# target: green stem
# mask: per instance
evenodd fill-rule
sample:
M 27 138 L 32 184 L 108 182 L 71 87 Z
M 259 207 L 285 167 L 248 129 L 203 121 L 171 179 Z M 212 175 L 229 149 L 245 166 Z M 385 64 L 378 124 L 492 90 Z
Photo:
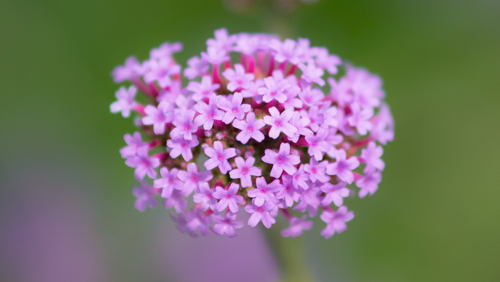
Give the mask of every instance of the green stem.
M 280 270 L 280 282 L 313 282 L 308 265 L 301 237 L 291 238 L 285 238 L 280 235 L 280 229 L 275 226 L 269 229 L 262 228 L 270 248 L 274 254 Z

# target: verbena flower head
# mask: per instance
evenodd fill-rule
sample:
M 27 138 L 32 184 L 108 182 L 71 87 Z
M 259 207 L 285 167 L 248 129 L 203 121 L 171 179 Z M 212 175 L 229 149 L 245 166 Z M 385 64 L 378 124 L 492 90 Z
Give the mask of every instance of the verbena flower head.
M 148 207 L 156 209 L 158 200 L 162 200 L 165 207 L 176 212 L 172 216 L 181 231 L 195 237 L 211 233 L 233 237 L 244 224 L 236 218 L 246 212 L 250 214 L 247 224 L 254 227 L 260 224 L 271 229 L 279 214 L 281 219 L 289 221 L 289 227 L 280 232 L 284 237 L 295 237 L 312 228 L 313 221 L 309 218 L 318 215 L 327 224 L 321 233 L 327 238 L 346 229 L 346 223 L 355 216 L 345 205 L 348 197 L 372 195 L 378 188 L 385 165 L 381 158 L 384 145 L 394 138 L 394 123 L 389 108 L 385 102 L 381 79 L 365 70 L 344 63 L 325 48 L 311 47 L 307 39 L 281 41 L 274 35 L 246 33 L 231 35 L 225 29 L 215 30 L 215 38 L 207 40 L 207 50 L 189 59 L 183 71 L 172 55 L 182 49 L 181 43 L 165 43 L 151 51 L 149 59 L 141 63 L 133 56 L 111 73 L 116 82 L 128 81 L 130 85 L 120 87 L 116 94 L 118 100 L 111 105 L 111 111 L 127 117 L 135 111 L 137 132 L 125 135 L 126 146 L 119 151 L 128 166 L 135 168 L 135 176 L 141 183 L 132 190 L 137 199 L 136 208 L 142 212 Z M 135 99 L 142 94 L 142 100 Z

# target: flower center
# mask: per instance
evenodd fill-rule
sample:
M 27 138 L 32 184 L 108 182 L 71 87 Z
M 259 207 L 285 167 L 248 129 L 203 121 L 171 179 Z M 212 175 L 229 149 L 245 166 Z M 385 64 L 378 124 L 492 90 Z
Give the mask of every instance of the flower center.
M 241 169 L 241 173 L 242 175 L 246 175 L 248 172 L 248 168 L 245 167 Z
M 253 127 L 247 127 L 247 131 L 248 133 L 252 133 L 253 131 Z

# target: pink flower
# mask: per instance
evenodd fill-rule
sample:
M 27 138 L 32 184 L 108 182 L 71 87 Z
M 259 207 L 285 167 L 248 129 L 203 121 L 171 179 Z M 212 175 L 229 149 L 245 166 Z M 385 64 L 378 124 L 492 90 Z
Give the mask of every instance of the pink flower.
M 268 77 L 264 79 L 265 87 L 258 88 L 258 94 L 263 95 L 262 100 L 267 103 L 271 102 L 271 101 L 275 100 L 283 104 L 288 98 L 286 94 L 285 95 L 285 90 L 291 86 L 287 80 L 282 80 L 278 82 L 272 77 Z
M 170 58 L 164 58 L 157 60 L 153 59 L 148 62 L 149 69 L 144 76 L 144 81 L 147 83 L 151 83 L 157 81 L 160 87 L 164 88 L 171 85 L 172 81 L 171 79 L 171 75 L 178 74 L 180 71 L 180 66 L 175 64 Z
M 183 136 L 186 140 L 190 140 L 194 137 L 192 137 L 192 133 L 196 132 L 198 129 L 198 125 L 196 125 L 193 121 L 194 115 L 195 117 L 195 112 L 191 110 L 188 110 L 184 115 L 180 115 L 176 116 L 176 117 L 172 123 L 176 126 L 170 133 L 171 138 L 175 138 L 179 136 Z
M 186 209 L 187 205 L 187 203 L 184 198 L 185 196 L 182 191 L 175 189 L 172 192 L 171 196 L 168 198 L 163 202 L 166 209 L 170 209 L 170 208 L 174 207 L 177 213 L 183 213 L 184 209 Z
M 348 229 L 345 223 L 353 219 L 354 215 L 352 211 L 347 212 L 347 207 L 341 206 L 336 212 L 329 210 L 324 210 L 320 218 L 327 224 L 326 228 L 320 233 L 326 238 L 330 238 L 335 232 L 340 233 Z
M 318 161 L 322 160 L 323 158 L 324 153 L 328 152 L 331 146 L 328 142 L 325 141 L 328 135 L 327 131 L 323 129 L 319 129 L 319 131 L 314 135 L 312 134 L 305 137 L 305 139 L 307 142 L 309 146 L 308 147 L 308 154 L 313 157 Z
M 251 73 L 246 73 L 244 68 L 241 64 L 237 64 L 234 66 L 235 70 L 229 68 L 229 69 L 225 70 L 222 74 L 229 82 L 226 88 L 230 91 L 235 91 L 238 89 L 245 89 L 249 87 L 251 81 L 253 81 L 255 77 L 255 75 Z
M 224 116 L 224 112 L 218 109 L 217 105 L 219 97 L 214 95 L 210 99 L 208 105 L 202 101 L 200 101 L 193 107 L 200 115 L 196 116 L 194 123 L 198 126 L 203 125 L 204 130 L 208 130 L 212 129 L 215 120 L 221 120 Z
M 323 161 L 319 163 L 313 158 L 311 158 L 310 163 L 311 164 L 305 164 L 304 169 L 305 172 L 309 173 L 309 179 L 313 182 L 318 181 L 322 183 L 324 183 L 330 181 L 330 177 L 325 174 L 325 171 L 328 164 L 328 161 Z
M 292 175 L 293 179 L 293 186 L 298 189 L 299 187 L 303 189 L 303 190 L 307 190 L 309 188 L 309 184 L 308 183 L 310 179 L 310 178 L 309 174 L 305 172 L 304 165 L 301 165 L 299 169 Z
M 372 125 L 369 120 L 373 115 L 373 110 L 372 108 L 368 108 L 363 110 L 360 110 L 359 104 L 355 103 L 354 102 L 351 106 L 352 114 L 348 119 L 350 125 L 356 128 L 360 135 L 366 135 L 368 131 L 372 129 Z
M 238 39 L 234 48 L 234 50 L 242 53 L 246 55 L 251 55 L 258 49 L 259 45 L 259 40 L 256 36 L 248 35 L 250 34 L 241 33 L 238 37 Z
M 209 98 L 213 95 L 215 95 L 214 91 L 220 88 L 220 84 L 212 84 L 212 80 L 211 76 L 203 76 L 202 78 L 202 82 L 200 83 L 195 81 L 191 81 L 187 87 L 186 89 L 194 93 L 192 97 L 193 100 L 196 101 L 202 100 L 204 98 Z
M 178 52 L 182 51 L 183 47 L 181 43 L 177 42 L 173 43 L 166 42 L 162 44 L 161 44 L 159 48 L 155 48 L 150 51 L 150 58 L 153 59 L 171 58 L 172 54 Z
M 170 157 L 173 158 L 177 158 L 181 153 L 185 161 L 189 161 L 193 158 L 192 149 L 192 148 L 198 146 L 199 143 L 196 137 L 190 140 L 186 140 L 183 136 L 178 136 L 178 137 L 168 140 L 167 141 L 167 147 L 172 149 L 169 153 Z
M 280 200 L 283 200 L 285 207 L 289 207 L 293 206 L 294 201 L 298 201 L 300 196 L 293 184 L 293 177 L 289 175 L 283 175 L 282 178 L 282 184 L 279 188 L 279 190 L 274 194 L 276 194 L 276 198 Z
M 333 75 L 337 74 L 338 71 L 337 66 L 341 64 L 342 62 L 340 58 L 338 56 L 334 55 L 329 55 L 328 50 L 325 48 L 317 48 L 316 53 L 316 57 L 315 61 L 318 67 L 324 69 L 326 69 L 329 73 Z
M 328 77 L 328 83 L 330 84 L 331 88 L 330 95 L 333 99 L 335 101 L 342 107 L 351 102 L 353 98 L 351 94 L 349 93 L 352 91 L 350 86 L 347 81 L 343 78 L 337 83 L 335 79 L 330 77 L 329 79 Z
M 193 163 L 189 163 L 187 166 L 187 171 L 180 170 L 178 173 L 178 178 L 182 181 L 184 182 L 184 189 L 189 189 L 187 190 L 191 191 L 198 188 L 200 184 L 208 181 L 212 179 L 213 177 L 211 171 L 204 171 L 198 172 L 197 164 Z
M 152 179 L 156 178 L 157 172 L 153 169 L 160 165 L 159 159 L 154 157 L 149 157 L 148 152 L 148 147 L 142 147 L 137 150 L 137 155 L 131 156 L 126 160 L 125 164 L 130 167 L 136 168 L 134 174 L 137 179 L 142 180 L 146 174 Z
M 186 233 L 190 236 L 194 238 L 198 237 L 198 234 L 197 234 L 189 229 L 188 230 L 187 223 L 188 223 L 186 215 L 182 214 L 179 214 L 178 217 L 177 217 L 172 214 L 170 214 L 171 218 L 176 224 L 179 231 L 185 234 Z
M 335 175 L 342 181 L 344 181 L 350 184 L 354 181 L 354 176 L 352 172 L 355 168 L 359 166 L 359 161 L 354 157 L 350 158 L 346 160 L 346 152 L 342 149 L 335 151 L 336 162 L 328 165 L 327 168 L 326 173 L 330 175 Z
M 136 155 L 138 149 L 145 146 L 146 146 L 147 148 L 148 144 L 143 142 L 141 136 L 139 132 L 134 132 L 133 136 L 129 134 L 124 135 L 124 139 L 128 146 L 126 146 L 120 149 L 120 153 L 123 159 L 124 158 L 125 158 Z
M 239 120 L 243 119 L 245 114 L 251 111 L 251 106 L 247 104 L 242 104 L 243 98 L 241 93 L 237 92 L 233 96 L 231 101 L 227 98 L 221 96 L 217 104 L 218 107 L 226 111 L 226 112 L 222 120 L 225 124 L 231 123 L 235 118 Z
M 208 71 L 209 67 L 208 62 L 204 60 L 202 60 L 197 56 L 195 56 L 188 60 L 188 66 L 189 67 L 184 70 L 184 75 L 189 79 L 193 79 L 197 77 L 202 75 Z
M 161 168 L 160 173 L 162 177 L 154 180 L 154 187 L 157 188 L 162 188 L 162 192 L 161 197 L 165 198 L 169 198 L 171 196 L 174 189 L 181 190 L 183 189 L 183 185 L 181 181 L 177 178 L 178 173 L 178 169 L 174 168 L 173 167 L 169 173 L 169 171 L 166 167 L 162 167 L 164 168 Z
M 208 216 L 204 215 L 198 208 L 194 208 L 192 212 L 188 211 L 186 214 L 187 223 L 186 226 L 188 229 L 194 233 L 196 229 L 199 229 L 200 233 L 204 236 L 208 236 L 209 234 L 207 227 L 210 225 L 210 220 L 209 222 Z
M 206 53 L 204 52 L 201 53 L 202 59 L 203 60 L 208 62 L 213 65 L 219 65 L 223 63 L 225 61 L 229 60 L 229 57 L 225 51 L 217 49 L 218 48 L 212 47 L 208 47 Z
M 128 57 L 125 61 L 125 64 L 122 66 L 118 66 L 112 71 L 111 75 L 113 76 L 114 82 L 119 83 L 127 80 L 131 80 L 136 78 L 141 75 L 140 70 L 141 66 L 140 64 L 134 56 L 130 56 L 132 57 Z
M 240 141 L 242 144 L 246 144 L 252 137 L 256 142 L 261 142 L 265 138 L 264 134 L 259 130 L 266 125 L 262 119 L 255 120 L 255 115 L 253 112 L 249 112 L 246 117 L 246 121 L 242 120 L 233 120 L 233 126 L 242 131 L 236 136 L 236 140 Z
M 274 193 L 280 189 L 281 185 L 278 180 L 274 180 L 274 181 L 268 184 L 267 183 L 264 177 L 260 177 L 256 179 L 256 184 L 257 188 L 255 189 L 247 190 L 248 197 L 253 198 L 253 204 L 260 207 L 261 206 L 268 202 L 275 204 L 278 202 Z
M 294 211 L 295 210 L 302 212 L 306 212 L 306 210 L 309 210 L 309 216 L 313 217 L 317 214 L 318 208 L 321 203 L 320 200 L 319 195 L 321 191 L 320 191 L 318 186 L 314 184 L 312 184 L 308 189 L 302 192 L 299 200 L 299 204 L 294 207 Z
M 350 191 L 347 187 L 346 189 L 346 184 L 345 182 L 341 182 L 339 183 L 334 185 L 330 183 L 326 183 L 322 185 L 320 189 L 326 194 L 323 200 L 322 199 L 322 204 L 323 206 L 327 206 L 331 204 L 333 202 L 336 206 L 340 207 L 343 203 L 343 198 L 348 197 L 350 192 Z
M 148 185 L 146 181 L 141 181 L 141 186 L 139 187 L 133 187 L 132 191 L 133 195 L 137 198 L 135 202 L 135 208 L 141 212 L 144 212 L 147 206 L 151 208 L 156 208 L 157 206 L 157 202 L 154 197 L 155 193 L 156 195 L 154 188 Z
M 231 171 L 231 166 L 227 160 L 228 159 L 236 156 L 236 152 L 234 148 L 224 149 L 221 141 L 214 141 L 214 148 L 206 147 L 204 151 L 206 155 L 211 159 L 205 161 L 204 165 L 208 170 L 212 170 L 216 167 L 218 167 L 222 174 L 226 174 L 230 169 Z
M 235 183 L 231 183 L 227 190 L 219 186 L 217 187 L 215 192 L 213 192 L 213 197 L 220 200 L 215 206 L 218 212 L 223 212 L 227 207 L 231 212 L 236 213 L 239 209 L 238 204 L 244 203 L 244 198 L 240 195 L 237 194 L 239 189 L 239 185 Z
M 235 221 L 236 217 L 236 214 L 232 213 L 228 213 L 224 216 L 212 214 L 212 219 L 215 224 L 211 229 L 212 231 L 218 235 L 222 235 L 225 234 L 229 237 L 233 237 L 237 236 L 235 229 L 239 229 L 243 227 L 243 222 L 239 221 Z
M 381 178 L 382 178 L 381 174 L 378 170 L 377 172 L 371 173 L 361 178 L 356 181 L 356 185 L 361 188 L 358 195 L 361 198 L 365 197 L 368 193 L 372 195 L 376 192 L 378 188 L 378 184 L 381 182 Z
M 374 141 L 370 141 L 366 149 L 362 149 L 361 154 L 361 158 L 363 158 L 366 162 L 366 166 L 364 170 L 364 174 L 372 173 L 377 169 L 381 171 L 385 168 L 385 163 L 379 158 L 383 155 L 383 150 L 381 146 L 376 146 L 376 144 Z
M 302 71 L 303 73 L 301 77 L 303 79 L 307 82 L 310 83 L 316 83 L 321 86 L 325 86 L 325 82 L 321 77 L 323 76 L 324 72 L 321 68 L 316 68 L 315 63 L 311 61 L 306 65 L 301 63 L 297 65 Z
M 272 40 L 270 44 L 271 49 L 275 51 L 275 57 L 276 61 L 280 62 L 284 62 L 287 61 L 293 64 L 295 64 L 299 63 L 299 61 L 296 50 L 295 51 L 296 42 L 290 39 L 286 39 L 283 43 L 281 41 L 277 40 Z
M 309 230 L 312 228 L 313 222 L 311 221 L 306 220 L 307 216 L 303 215 L 300 219 L 296 217 L 293 217 L 290 221 L 290 227 L 281 231 L 281 235 L 284 237 L 290 237 L 294 238 L 299 236 L 302 235 L 303 230 Z
M 240 157 L 236 157 L 235 161 L 237 168 L 230 171 L 230 177 L 233 179 L 240 179 L 242 187 L 252 187 L 252 176 L 260 176 L 262 171 L 261 172 L 261 168 L 253 166 L 256 160 L 252 157 L 248 157 L 246 161 Z
M 229 37 L 227 29 L 223 28 L 218 30 L 214 31 L 215 39 L 208 39 L 206 43 L 207 43 L 208 46 L 216 48 L 219 50 L 222 50 L 227 52 L 232 51 L 234 43 L 239 39 L 236 35 L 230 35 Z
M 141 119 L 144 125 L 153 125 L 154 129 L 154 133 L 158 135 L 164 134 L 165 130 L 165 124 L 172 122 L 174 117 L 172 112 L 170 110 L 170 106 L 168 102 L 161 102 L 157 108 L 151 105 L 147 105 L 144 110 L 147 115 Z
M 275 218 L 270 214 L 275 212 L 274 211 L 275 207 L 271 202 L 266 202 L 264 205 L 260 206 L 253 205 L 249 205 L 245 206 L 245 211 L 249 212 L 247 213 L 252 213 L 248 221 L 248 225 L 252 227 L 255 227 L 260 221 L 268 229 L 276 222 Z
M 262 161 L 269 164 L 272 164 L 272 169 L 270 175 L 272 177 L 279 178 L 284 170 L 290 175 L 293 175 L 297 170 L 294 165 L 300 164 L 300 157 L 295 155 L 290 155 L 290 144 L 286 143 L 281 143 L 280 148 L 278 153 L 266 148 L 264 157 L 262 157 Z
M 193 201 L 196 203 L 200 204 L 200 209 L 204 211 L 208 210 L 208 208 L 213 209 L 211 210 L 216 210 L 215 207 L 217 203 L 217 198 L 216 200 L 213 196 L 213 192 L 210 188 L 208 182 L 203 182 L 199 184 L 199 191 L 194 190 L 196 191 L 193 197 Z
M 303 110 L 301 111 L 301 115 L 305 118 L 309 119 L 309 126 L 312 130 L 316 132 L 319 130 L 320 126 L 324 126 L 325 125 L 325 121 L 323 113 L 320 111 L 318 106 L 311 106 L 308 111 Z
M 297 132 L 297 128 L 290 124 L 289 122 L 293 115 L 293 110 L 285 110 L 280 114 L 276 106 L 269 109 L 270 116 L 264 116 L 264 122 L 272 127 L 269 132 L 269 137 L 276 139 L 278 138 L 280 133 L 282 132 L 289 137 L 293 137 L 296 132 Z
M 123 117 L 125 117 L 125 118 L 130 116 L 130 111 L 133 110 L 136 105 L 137 105 L 135 101 L 135 97 L 137 90 L 136 86 L 131 85 L 128 90 L 124 87 L 120 87 L 116 94 L 117 101 L 111 104 L 110 109 L 112 113 L 114 113 L 121 112 Z
M 325 97 L 323 93 L 320 89 L 316 88 L 311 89 L 311 87 L 309 86 L 305 88 L 299 94 L 299 98 L 302 100 L 305 105 L 310 106 L 318 105 L 322 103 L 322 101 Z

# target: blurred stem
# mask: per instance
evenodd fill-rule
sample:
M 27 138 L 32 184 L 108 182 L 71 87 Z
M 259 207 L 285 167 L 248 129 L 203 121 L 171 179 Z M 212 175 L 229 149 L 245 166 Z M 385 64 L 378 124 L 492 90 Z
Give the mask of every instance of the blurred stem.
M 301 236 L 294 238 L 285 238 L 280 235 L 280 230 L 273 225 L 273 228 L 267 229 L 263 227 L 262 229 L 270 248 L 274 254 L 280 270 L 280 282 L 313 282 L 313 280 L 309 270 L 303 245 Z

